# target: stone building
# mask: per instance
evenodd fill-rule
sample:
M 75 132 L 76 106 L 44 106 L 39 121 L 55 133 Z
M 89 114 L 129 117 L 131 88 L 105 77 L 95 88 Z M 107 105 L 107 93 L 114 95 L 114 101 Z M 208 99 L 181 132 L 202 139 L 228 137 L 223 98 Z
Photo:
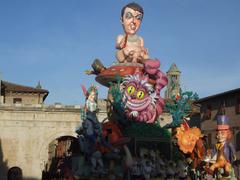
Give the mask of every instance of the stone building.
M 58 147 L 63 148 L 58 144 L 64 144 L 63 139 L 76 138 L 75 128 L 81 123 L 80 114 L 80 105 L 72 105 L 68 106 L 60 104 L 49 105 L 45 105 L 44 101 L 48 95 L 48 91 L 43 89 L 39 85 L 35 88 L 16 84 L 4 81 L 1 81 L 1 89 L 0 118 L 0 180 L 6 180 L 7 171 L 12 167 L 18 167 L 22 169 L 24 178 L 42 179 L 42 171 L 46 169 L 53 152 Z M 100 107 L 104 110 L 100 110 L 98 116 L 99 120 L 105 119 L 106 115 L 104 103 L 100 103 Z
M 41 88 L 40 81 L 38 84 L 36 87 L 36 88 L 20 85 L 12 83 L 5 81 L 1 81 L 0 89 L 1 91 L 1 103 L 8 104 L 43 104 L 43 103 L 47 96 L 49 92 L 46 90 Z
M 238 159 L 240 159 L 240 88 L 239 88 L 237 89 L 236 89 L 217 94 L 203 98 L 198 101 L 199 104 L 201 104 L 201 128 L 204 134 L 208 136 L 208 143 L 210 146 L 216 143 L 216 119 L 218 115 L 220 115 L 224 114 L 229 117 L 230 121 L 230 125 L 232 129 L 233 133 L 233 142 L 236 147 Z

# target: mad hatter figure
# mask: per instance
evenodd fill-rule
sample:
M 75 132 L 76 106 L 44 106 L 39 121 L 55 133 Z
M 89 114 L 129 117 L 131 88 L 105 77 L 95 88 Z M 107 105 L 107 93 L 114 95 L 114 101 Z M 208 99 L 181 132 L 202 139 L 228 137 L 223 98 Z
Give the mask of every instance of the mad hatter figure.
M 232 133 L 230 129 L 228 116 L 222 115 L 220 116 L 218 116 L 217 121 L 217 137 L 216 135 L 218 141 L 215 145 L 213 151 L 213 155 L 217 156 L 216 157 L 216 162 L 210 166 L 207 170 L 207 172 L 211 174 L 212 173 L 216 170 L 220 171 L 223 170 L 221 174 L 222 174 L 222 177 L 229 177 L 233 171 L 232 165 L 233 163 L 236 159 L 236 154 L 235 149 L 232 143 L 231 144 Z

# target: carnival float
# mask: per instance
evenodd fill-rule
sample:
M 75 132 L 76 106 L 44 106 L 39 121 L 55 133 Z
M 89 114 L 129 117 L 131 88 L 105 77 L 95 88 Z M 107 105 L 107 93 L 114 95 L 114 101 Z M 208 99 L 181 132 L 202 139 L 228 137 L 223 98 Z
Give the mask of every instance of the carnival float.
M 212 150 L 206 144 L 206 138 L 199 128 L 195 127 L 190 127 L 189 122 L 194 111 L 194 102 L 198 100 L 197 94 L 189 91 L 173 94 L 168 100 L 164 100 L 161 96 L 161 90 L 171 81 L 160 68 L 161 64 L 159 59 L 150 59 L 148 49 L 144 47 L 144 39 L 136 34 L 141 24 L 143 18 L 144 12 L 142 7 L 136 3 L 130 3 L 122 8 L 121 15 L 121 22 L 125 33 L 117 36 L 116 47 L 116 63 L 109 67 L 105 67 L 103 62 L 97 59 L 93 61 L 91 70 L 87 70 L 86 74 L 95 76 L 96 82 L 108 88 L 108 96 L 106 97 L 107 111 L 107 118 L 100 123 L 97 116 L 98 110 L 98 87 L 93 85 L 88 88 L 81 84 L 81 87 L 86 100 L 84 108 L 81 109 L 81 114 L 82 124 L 77 128 L 79 152 L 75 152 L 81 157 L 75 164 L 68 168 L 70 174 L 66 179 L 150 179 L 158 178 L 163 179 L 185 179 L 189 178 L 194 179 L 234 179 L 234 174 L 232 164 L 235 157 L 235 151 L 230 141 L 231 137 L 231 132 L 226 115 L 218 116 L 217 135 L 218 142 Z M 131 131 L 136 131 L 140 133 L 147 130 L 150 134 L 156 131 L 162 135 L 150 138 L 150 141 L 147 142 L 145 148 L 139 148 L 137 153 L 132 151 L 132 141 Z M 155 139 L 163 136 L 169 138 L 175 149 L 171 153 L 177 156 L 170 155 L 168 159 L 163 157 L 164 151 L 171 151 L 165 147 L 167 146 L 151 149 Z M 173 120 L 161 128 L 159 124 L 163 110 L 169 113 Z

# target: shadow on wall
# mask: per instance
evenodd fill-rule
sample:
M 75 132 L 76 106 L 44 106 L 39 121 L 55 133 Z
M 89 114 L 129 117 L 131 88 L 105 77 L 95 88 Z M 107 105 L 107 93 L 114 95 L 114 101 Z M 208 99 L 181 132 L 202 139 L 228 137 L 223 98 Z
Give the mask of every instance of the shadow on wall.
M 3 160 L 3 154 L 1 140 L 0 138 L 0 172 L 1 178 L 5 179 L 3 178 L 7 179 L 8 166 L 7 165 L 8 162 Z

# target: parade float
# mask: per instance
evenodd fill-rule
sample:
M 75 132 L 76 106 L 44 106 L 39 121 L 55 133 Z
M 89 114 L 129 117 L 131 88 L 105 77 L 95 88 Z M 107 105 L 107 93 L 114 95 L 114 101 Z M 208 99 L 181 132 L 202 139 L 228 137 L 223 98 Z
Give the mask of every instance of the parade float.
M 107 118 L 102 122 L 99 121 L 97 116 L 98 110 L 98 89 L 94 84 L 87 88 L 83 85 L 81 87 L 86 100 L 84 108 L 81 109 L 81 116 L 82 122 L 76 131 L 78 135 L 78 152 L 75 152 L 80 158 L 68 168 L 65 178 L 70 179 L 80 179 L 84 178 L 95 179 L 99 178 L 106 179 L 136 179 L 167 178 L 186 179 L 190 173 L 192 179 L 203 179 L 208 177 L 215 178 L 234 178 L 232 164 L 235 158 L 234 149 L 230 141 L 231 133 L 226 116 L 219 116 L 217 128 L 217 134 L 218 142 L 212 151 L 207 149 L 205 137 L 199 128 L 195 127 L 190 127 L 189 121 L 194 111 L 194 103 L 198 98 L 197 94 L 188 91 L 184 92 L 180 91 L 171 95 L 168 100 L 164 100 L 161 96 L 161 91 L 172 79 L 168 79 L 164 72 L 159 68 L 161 64 L 159 59 L 150 59 L 148 49 L 144 47 L 144 39 L 136 34 L 141 24 L 143 18 L 144 12 L 142 7 L 135 3 L 130 3 L 122 8 L 121 15 L 121 21 L 124 30 L 124 34 L 118 35 L 116 43 L 116 63 L 109 67 L 105 67 L 103 62 L 98 59 L 93 61 L 91 70 L 87 70 L 86 74 L 95 76 L 96 82 L 108 88 L 108 96 L 106 97 L 107 111 Z M 170 155 L 167 161 L 162 152 L 171 151 L 165 146 L 151 149 L 155 139 L 162 137 L 169 138 L 171 143 L 175 144 L 175 148 L 174 153 L 178 153 L 176 161 L 171 161 L 174 157 Z M 144 144 L 150 149 L 139 148 L 138 151 L 131 149 L 133 143 L 132 138 L 140 135 L 150 137 L 150 141 Z M 159 124 L 163 110 L 169 113 L 173 119 L 162 128 Z M 174 88 L 174 84 L 170 88 Z

